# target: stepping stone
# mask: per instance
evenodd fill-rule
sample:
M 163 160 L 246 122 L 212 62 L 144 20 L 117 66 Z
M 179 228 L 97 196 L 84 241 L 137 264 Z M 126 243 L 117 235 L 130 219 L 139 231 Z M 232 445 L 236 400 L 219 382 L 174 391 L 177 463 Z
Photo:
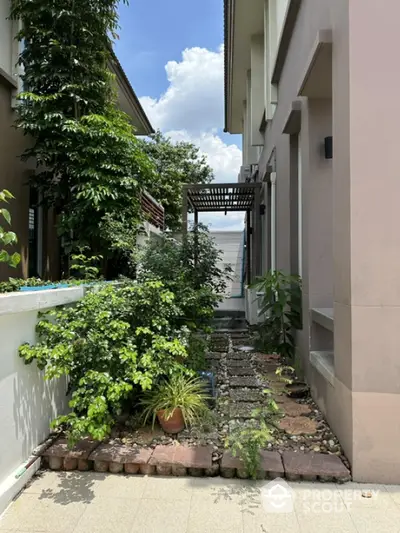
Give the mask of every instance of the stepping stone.
M 280 409 L 284 412 L 287 417 L 298 417 L 304 415 L 310 414 L 311 410 L 309 406 L 305 404 L 298 403 L 291 399 L 284 397 L 278 397 L 276 400 Z
M 231 404 L 229 410 L 229 414 L 231 418 L 236 418 L 251 419 L 255 418 L 254 411 L 261 406 L 257 403 L 251 402 L 240 402 L 235 404 Z
M 221 357 L 221 353 L 219 352 L 210 352 L 205 355 L 205 359 L 209 361 L 220 361 Z
M 177 445 L 168 446 L 164 445 L 159 445 L 155 447 L 151 458 L 149 464 L 155 466 L 158 474 L 165 475 L 173 474 L 174 475 L 184 475 L 184 470 L 189 469 L 189 473 L 194 476 L 203 474 L 205 470 L 212 470 L 212 461 L 213 445 L 192 447 Z
M 254 370 L 249 366 L 247 367 L 233 367 L 228 369 L 228 372 L 230 376 L 254 376 Z
M 249 360 L 243 360 L 241 357 L 241 359 L 234 360 L 236 359 L 228 359 L 226 362 L 228 368 L 235 368 L 239 367 L 246 368 L 251 368 L 251 364 Z
M 229 340 L 225 335 L 223 336 L 215 336 L 211 338 L 210 347 L 211 345 L 211 350 L 215 352 L 227 352 L 229 348 Z
M 305 480 L 312 481 L 318 479 L 322 481 L 334 481 L 343 483 L 351 480 L 350 472 L 338 456 L 326 454 L 317 453 L 283 452 L 282 459 L 285 472 L 287 479 L 295 481 L 301 478 Z
M 313 420 L 309 418 L 303 416 L 293 417 L 286 416 L 280 421 L 279 425 L 280 429 L 284 431 L 288 434 L 293 436 L 306 435 L 314 435 L 317 431 L 317 423 Z
M 284 470 L 281 457 L 278 452 L 271 452 L 262 450 L 260 453 L 260 465 L 257 474 L 257 479 L 273 479 L 284 476 Z M 227 478 L 231 478 L 236 475 L 241 478 L 247 478 L 248 476 L 242 460 L 238 457 L 234 457 L 230 451 L 225 451 L 221 461 L 221 476 Z
M 232 352 L 231 354 L 230 352 L 227 358 L 228 361 L 237 360 L 242 360 L 249 363 L 250 365 L 251 360 L 250 355 L 242 352 Z
M 238 402 L 258 402 L 262 400 L 262 396 L 261 392 L 253 389 L 245 389 L 235 388 L 230 391 L 230 397 L 233 401 Z
M 238 376 L 236 377 L 231 377 L 229 381 L 231 387 L 236 387 L 245 388 L 243 387 L 252 388 L 257 388 L 261 387 L 260 383 L 256 377 Z

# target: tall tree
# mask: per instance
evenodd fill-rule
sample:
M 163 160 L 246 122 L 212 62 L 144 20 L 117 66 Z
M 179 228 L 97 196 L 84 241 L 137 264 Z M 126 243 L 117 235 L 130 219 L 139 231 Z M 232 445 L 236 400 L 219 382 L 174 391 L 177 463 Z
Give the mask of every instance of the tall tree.
M 169 230 L 180 230 L 182 202 L 182 189 L 184 184 L 208 184 L 214 177 L 213 170 L 208 164 L 206 158 L 195 145 L 189 142 L 181 142 L 175 143 L 158 131 L 148 140 L 142 140 L 142 149 L 149 157 L 155 168 L 155 176 L 152 181 L 146 184 L 146 188 L 157 201 L 162 204 L 165 210 L 166 225 Z
M 143 181 L 151 181 L 152 167 L 148 157 L 144 154 L 127 117 L 117 109 L 114 80 L 108 68 L 112 43 L 118 25 L 117 0 L 11 0 L 11 17 L 22 22 L 18 38 L 25 45 L 18 61 L 24 68 L 23 80 L 25 91 L 20 97 L 17 126 L 33 139 L 32 146 L 23 156 L 36 160 L 37 170 L 31 184 L 42 192 L 46 205 L 55 207 L 61 216 L 60 232 L 64 235 L 64 243 L 71 245 L 87 245 L 106 256 L 111 247 L 113 236 L 101 231 L 105 215 L 127 225 L 132 229 L 140 216 L 140 192 Z

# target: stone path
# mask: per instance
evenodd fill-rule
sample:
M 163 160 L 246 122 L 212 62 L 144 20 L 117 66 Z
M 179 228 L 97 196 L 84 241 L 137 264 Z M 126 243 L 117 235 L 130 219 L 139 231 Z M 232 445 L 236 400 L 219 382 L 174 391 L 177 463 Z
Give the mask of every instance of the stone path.
M 302 483 L 290 482 L 283 486 L 285 498 L 285 512 L 275 512 L 272 503 L 276 501 L 265 482 L 253 482 L 238 479 L 206 478 L 174 478 L 114 475 L 91 472 L 47 472 L 34 479 L 30 486 L 25 489 L 0 519 L 0 532 L 34 533 L 38 532 L 61 533 L 309 533 L 384 533 L 400 533 L 400 487 L 379 485 L 360 485 L 352 483 L 345 485 Z
M 320 438 L 318 425 L 327 426 L 322 419 L 318 423 L 311 417 L 312 411 L 310 405 L 293 400 L 282 394 L 282 383 L 275 373 L 278 364 L 275 357 L 256 353 L 248 344 L 247 334 L 234 332 L 214 335 L 212 339 L 212 350 L 207 357 L 216 375 L 218 396 L 215 410 L 218 427 L 214 425 L 204 434 L 195 435 L 196 428 L 187 429 L 175 439 L 163 437 L 154 442 L 150 433 L 148 444 L 136 443 L 116 437 L 101 443 L 87 439 L 80 441 L 72 450 L 68 449 L 66 439 L 60 438 L 42 453 L 44 466 L 49 466 L 51 470 L 78 471 L 94 470 L 101 473 L 109 472 L 116 474 L 177 476 L 217 476 L 246 478 L 247 474 L 240 459 L 231 455 L 224 445 L 227 437 L 237 428 L 249 424 L 254 424 L 258 416 L 257 411 L 266 406 L 268 395 L 264 393 L 266 388 L 274 390 L 273 395 L 285 415 L 280 424 L 280 429 L 275 429 L 274 438 L 262 452 L 262 459 L 257 478 L 262 479 L 273 479 L 277 477 L 285 477 L 290 480 L 315 480 L 345 482 L 350 480 L 350 472 L 337 453 L 301 453 L 306 451 L 301 439 L 308 439 L 308 450 L 313 450 L 316 442 L 313 437 Z M 185 432 L 189 434 L 190 439 L 186 440 Z

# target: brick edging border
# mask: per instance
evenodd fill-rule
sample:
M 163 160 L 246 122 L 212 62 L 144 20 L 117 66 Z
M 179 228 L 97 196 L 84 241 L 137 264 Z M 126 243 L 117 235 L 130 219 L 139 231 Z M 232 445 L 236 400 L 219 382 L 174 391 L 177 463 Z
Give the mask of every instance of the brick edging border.
M 217 463 L 212 461 L 212 446 L 203 446 L 191 447 L 180 445 L 158 445 L 154 448 L 131 447 L 111 442 L 100 443 L 89 439 L 83 439 L 73 449 L 69 449 L 65 439 L 59 438 L 53 445 L 42 453 L 43 463 L 52 470 L 83 471 L 109 472 L 114 474 L 123 473 L 133 475 L 137 474 L 146 475 L 212 477 L 220 475 L 225 478 L 248 478 L 244 465 L 240 459 L 233 456 L 228 449 Z M 290 481 L 329 481 L 343 483 L 351 480 L 350 472 L 338 456 L 319 453 L 261 451 L 260 469 L 257 474 L 257 479 L 268 479 L 285 478 Z

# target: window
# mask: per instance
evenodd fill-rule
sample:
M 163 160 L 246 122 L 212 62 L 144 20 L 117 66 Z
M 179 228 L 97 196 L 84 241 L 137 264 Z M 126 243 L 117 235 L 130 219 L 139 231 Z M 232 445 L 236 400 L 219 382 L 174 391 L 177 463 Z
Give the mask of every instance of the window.
M 43 209 L 40 203 L 40 199 L 36 190 L 32 188 L 30 190 L 28 223 L 28 254 L 29 259 L 28 264 L 28 271 L 29 277 L 42 276 L 42 249 L 43 245 L 42 241 L 43 219 Z

